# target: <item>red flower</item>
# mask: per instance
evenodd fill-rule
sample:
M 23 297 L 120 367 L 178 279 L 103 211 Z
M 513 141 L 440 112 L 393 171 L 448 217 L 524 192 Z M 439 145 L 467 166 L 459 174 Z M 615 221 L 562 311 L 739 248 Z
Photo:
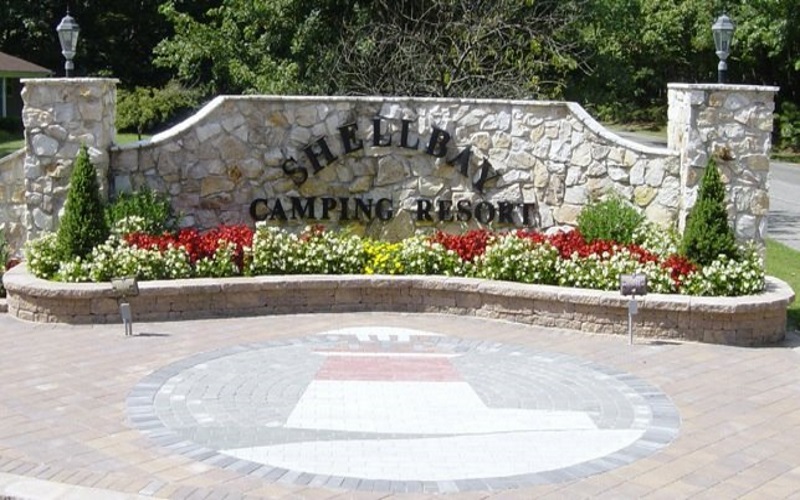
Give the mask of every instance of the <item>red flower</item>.
M 175 234 L 165 233 L 161 235 L 150 235 L 142 233 L 132 233 L 125 236 L 125 241 L 132 246 L 145 249 L 155 249 L 162 253 L 166 251 L 170 245 L 183 248 L 187 253 L 191 264 L 195 264 L 199 259 L 213 257 L 221 242 L 229 242 L 235 245 L 233 260 L 240 272 L 243 270 L 244 246 L 252 246 L 253 230 L 245 225 L 235 225 L 233 226 L 223 226 L 201 233 L 194 228 L 182 229 Z
M 489 240 L 495 235 L 486 229 L 477 229 L 471 230 L 461 235 L 454 235 L 438 231 L 430 237 L 430 241 L 440 244 L 449 250 L 456 252 L 463 261 L 468 262 L 472 262 L 477 257 L 484 253 Z
M 683 280 L 689 275 L 697 271 L 699 268 L 687 258 L 677 254 L 673 254 L 661 263 L 661 267 L 670 271 L 671 278 L 677 289 L 679 290 L 683 283 Z

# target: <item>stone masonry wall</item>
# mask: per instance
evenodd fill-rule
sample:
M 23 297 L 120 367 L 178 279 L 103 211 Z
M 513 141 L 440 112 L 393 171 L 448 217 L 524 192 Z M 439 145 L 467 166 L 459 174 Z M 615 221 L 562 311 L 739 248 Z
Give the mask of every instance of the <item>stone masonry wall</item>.
M 26 216 L 24 171 L 25 151 L 21 150 L 0 159 L 0 227 L 3 231 L 3 235 L 13 254 L 17 255 L 26 240 L 26 228 L 24 223 Z
M 762 241 L 767 235 L 769 157 L 773 124 L 774 96 L 779 88 L 736 85 L 703 85 L 669 84 L 669 119 L 668 146 L 680 153 L 682 194 L 679 225 L 682 232 L 687 216 L 696 199 L 698 187 L 705 168 L 712 156 L 716 161 L 726 186 L 729 218 L 738 239 Z
M 64 204 L 73 163 L 82 143 L 87 146 L 91 160 L 98 172 L 101 188 L 107 191 L 108 151 L 115 137 L 115 105 L 117 80 L 93 78 L 62 78 L 58 79 L 32 79 L 22 80 L 25 85 L 22 94 L 24 104 L 23 121 L 25 128 L 25 147 L 24 178 L 26 211 L 24 223 L 26 230 L 26 239 L 31 239 L 45 232 L 54 231 L 57 227 L 58 218 Z
M 474 208 L 479 202 L 537 203 L 533 225 L 544 228 L 559 224 L 574 224 L 581 208 L 592 199 L 615 192 L 639 206 L 652 219 L 666 226 L 676 222 L 679 214 L 680 172 L 677 155 L 665 149 L 648 148 L 619 138 L 604 129 L 577 105 L 570 103 L 448 99 L 224 96 L 216 98 L 190 120 L 145 142 L 113 148 L 111 157 L 115 188 L 121 192 L 146 186 L 170 194 L 176 209 L 185 215 L 184 224 L 207 228 L 220 223 L 248 222 L 250 202 L 258 198 L 271 200 L 293 197 L 391 199 L 395 210 L 391 221 L 372 220 L 366 230 L 372 234 L 393 239 L 411 234 L 419 227 L 434 225 L 456 231 L 482 224 L 476 221 L 429 222 L 417 220 L 417 198 L 431 199 L 434 213 L 441 199 L 445 203 L 469 200 Z M 299 161 L 289 168 L 305 167 L 309 177 L 300 184 L 282 168 L 288 157 Z M 481 193 L 475 186 L 487 159 L 496 178 L 486 181 Z M 451 138 L 444 148 L 431 154 L 431 144 L 437 147 L 434 127 L 445 131 Z M 466 175 L 452 160 L 469 147 L 472 157 Z M 304 150 L 311 144 L 323 168 L 316 172 Z M 374 147 L 374 118 L 380 117 L 380 141 L 391 145 Z M 318 141 L 323 139 L 335 160 L 326 162 Z M 303 225 L 308 221 L 284 221 L 270 217 L 273 222 Z M 518 224 L 522 218 L 518 210 L 513 217 Z M 348 154 L 346 148 L 364 144 Z

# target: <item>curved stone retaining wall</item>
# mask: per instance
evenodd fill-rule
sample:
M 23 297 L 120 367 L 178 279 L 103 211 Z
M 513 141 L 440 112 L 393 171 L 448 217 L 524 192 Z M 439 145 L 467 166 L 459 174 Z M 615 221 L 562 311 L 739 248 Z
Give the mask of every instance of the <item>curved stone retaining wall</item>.
M 140 282 L 140 296 L 130 299 L 135 321 L 175 320 L 233 316 L 331 312 L 378 311 L 455 314 L 500 319 L 541 326 L 565 328 L 592 333 L 627 334 L 627 298 L 611 292 L 464 278 L 429 276 L 315 276 L 268 276 L 248 278 L 202 279 Z M 784 338 L 786 327 L 786 307 L 795 299 L 791 288 L 781 280 L 768 277 L 766 291 L 761 295 L 729 298 L 651 294 L 639 299 L 639 313 L 635 318 L 635 335 L 639 337 L 664 338 L 748 346 L 772 343 Z M 117 301 L 109 284 L 71 284 L 50 282 L 32 277 L 21 264 L 4 275 L 4 282 L 8 292 L 9 313 L 21 319 L 40 322 L 89 323 L 120 323 Z

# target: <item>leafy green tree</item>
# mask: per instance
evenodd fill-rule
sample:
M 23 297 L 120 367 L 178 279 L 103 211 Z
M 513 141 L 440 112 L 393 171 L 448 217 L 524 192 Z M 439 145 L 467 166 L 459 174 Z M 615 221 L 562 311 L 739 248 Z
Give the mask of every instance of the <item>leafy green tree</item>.
M 173 70 L 181 81 L 190 86 L 202 84 L 210 94 L 229 93 L 257 93 L 280 94 L 323 92 L 323 75 L 327 72 L 326 61 L 339 38 L 344 21 L 353 11 L 355 3 L 343 0 L 289 0 L 277 1 L 223 0 L 218 5 L 198 15 L 181 8 L 176 1 L 163 2 L 159 10 L 172 25 L 175 35 L 160 42 L 155 49 L 157 65 Z
M 68 260 L 74 257 L 84 257 L 90 253 L 94 247 L 107 239 L 109 232 L 104 213 L 103 201 L 101 199 L 97 173 L 89 158 L 87 147 L 83 145 L 77 155 L 71 176 L 67 198 L 57 235 L 57 246 L 59 255 L 62 260 Z
M 581 15 L 582 1 L 456 0 L 374 0 L 366 7 L 357 9 L 357 15 L 347 23 L 338 50 L 332 75 L 336 91 L 346 93 L 469 97 L 546 98 L 560 96 L 569 71 L 582 69 L 584 62 L 572 29 Z
M 734 259 L 738 253 L 733 232 L 728 222 L 728 217 L 725 205 L 725 187 L 722 181 L 715 161 L 712 159 L 706 167 L 699 189 L 697 200 L 689 215 L 683 237 L 681 249 L 682 254 L 696 263 L 703 265 L 709 264 L 723 254 Z
M 185 88 L 198 89 L 206 96 L 224 93 L 317 94 L 392 94 L 491 97 L 565 97 L 582 103 L 602 119 L 660 121 L 666 118 L 667 82 L 716 82 L 716 59 L 710 27 L 724 9 L 738 25 L 728 66 L 730 82 L 780 86 L 776 105 L 782 119 L 776 132 L 800 129 L 790 104 L 800 105 L 800 22 L 796 22 L 799 0 L 394 0 L 84 0 L 74 0 L 69 8 L 81 27 L 75 74 L 119 77 L 123 94 L 149 93 L 143 100 L 155 100 L 156 89 L 163 89 L 171 79 L 178 79 Z M 63 63 L 55 28 L 65 11 L 63 0 L 11 0 L 0 4 L 0 50 L 62 73 Z M 148 130 L 161 114 L 145 111 L 135 129 Z M 780 136 L 775 142 L 797 144 Z
M 167 124 L 173 120 L 178 113 L 197 107 L 201 96 L 198 89 L 188 89 L 175 81 L 171 81 L 164 88 L 137 87 L 130 91 L 122 89 L 118 92 L 117 117 L 116 127 L 121 131 L 134 130 L 141 140 L 142 133 L 150 131 L 157 126 Z
M 800 25 L 797 21 L 797 14 L 800 10 L 800 0 L 749 0 L 738 2 L 737 7 L 731 9 L 731 15 L 737 24 L 734 41 L 732 70 L 737 71 L 741 76 L 741 82 L 776 84 L 782 88 L 779 97 L 783 101 L 800 102 Z
M 574 73 L 567 87 L 567 96 L 583 103 L 603 119 L 626 121 L 634 120 L 663 121 L 666 116 L 666 85 L 671 82 L 717 82 L 717 61 L 710 27 L 717 17 L 725 10 L 737 25 L 729 63 L 728 79 L 733 83 L 780 85 L 779 108 L 782 101 L 800 102 L 798 75 L 800 68 L 800 24 L 794 21 L 800 6 L 800 0 L 738 0 L 729 2 L 701 0 L 589 0 L 579 29 L 582 42 L 591 55 L 587 58 L 591 74 Z
M 591 0 L 580 32 L 583 42 L 592 55 L 588 58 L 591 69 L 589 76 L 577 74 L 570 80 L 567 95 L 584 103 L 602 119 L 626 121 L 633 120 L 656 121 L 665 119 L 667 84 L 671 82 L 715 81 L 716 61 L 710 29 L 716 11 L 709 2 L 696 0 Z

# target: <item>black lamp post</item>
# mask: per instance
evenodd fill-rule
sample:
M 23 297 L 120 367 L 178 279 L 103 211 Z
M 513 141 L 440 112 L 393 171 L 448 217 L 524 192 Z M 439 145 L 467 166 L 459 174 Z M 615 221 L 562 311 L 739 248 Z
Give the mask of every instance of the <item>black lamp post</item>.
M 727 65 L 726 60 L 730 53 L 730 45 L 732 41 L 735 29 L 735 25 L 727 15 L 723 13 L 715 22 L 712 26 L 712 31 L 716 50 L 716 54 L 720 60 L 718 66 L 718 83 L 726 83 L 727 79 Z
M 75 56 L 79 32 L 79 27 L 74 18 L 69 15 L 69 10 L 67 10 L 67 14 L 60 22 L 56 29 L 59 39 L 63 55 L 66 59 L 65 66 L 65 76 L 69 78 L 74 67 L 73 60 Z

